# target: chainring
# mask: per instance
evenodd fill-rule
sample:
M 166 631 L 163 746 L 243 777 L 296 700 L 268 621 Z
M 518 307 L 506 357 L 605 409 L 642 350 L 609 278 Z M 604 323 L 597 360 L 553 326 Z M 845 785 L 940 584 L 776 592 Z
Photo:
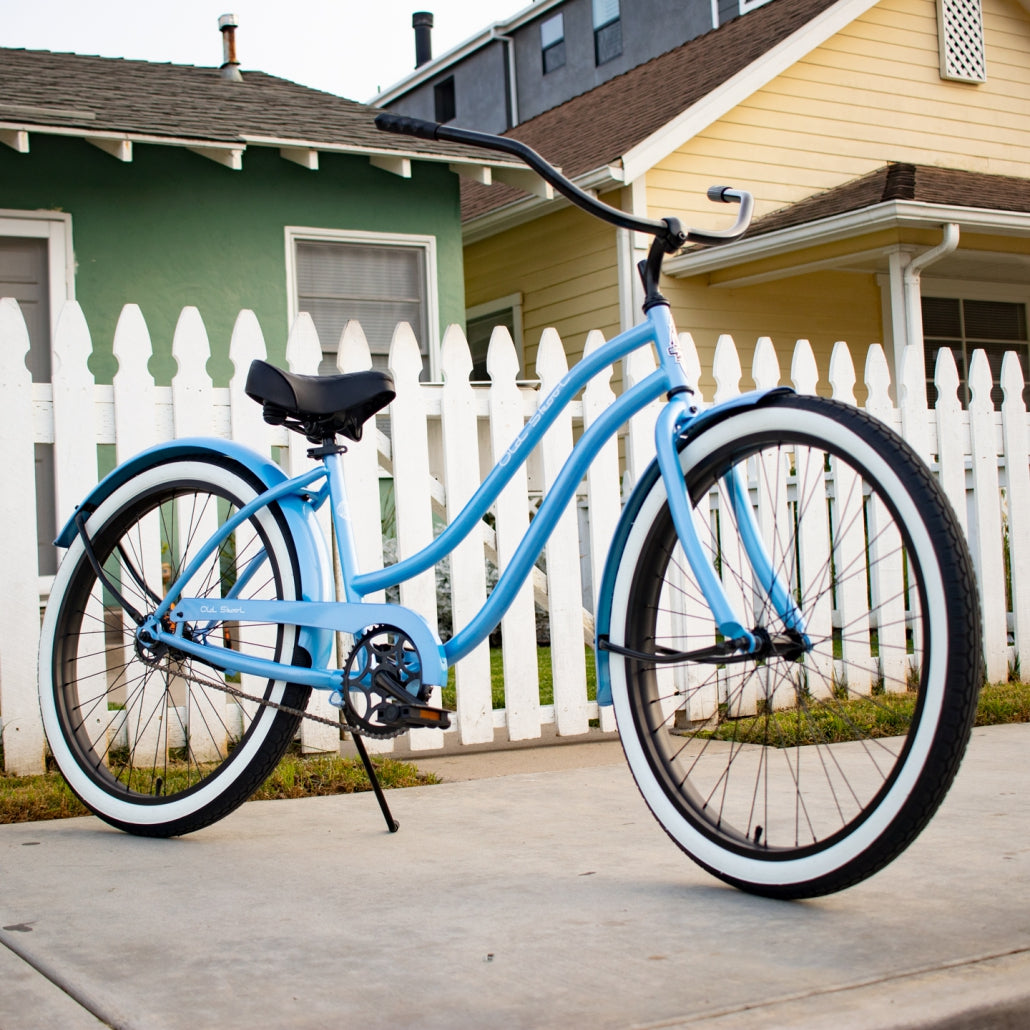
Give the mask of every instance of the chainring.
M 371 738 L 388 739 L 405 732 L 410 727 L 400 720 L 400 706 L 413 701 L 425 703 L 432 689 L 422 683 L 420 658 L 414 643 L 401 629 L 387 625 L 379 625 L 365 632 L 355 643 L 343 671 L 342 708 L 348 727 Z

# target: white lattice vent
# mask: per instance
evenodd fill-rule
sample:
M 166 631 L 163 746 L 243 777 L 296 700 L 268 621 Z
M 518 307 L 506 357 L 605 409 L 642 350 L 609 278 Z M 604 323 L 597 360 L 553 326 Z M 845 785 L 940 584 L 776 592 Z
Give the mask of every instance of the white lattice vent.
M 938 0 L 938 15 L 940 58 L 940 74 L 943 79 L 967 82 L 985 82 L 987 77 L 982 14 L 980 0 Z

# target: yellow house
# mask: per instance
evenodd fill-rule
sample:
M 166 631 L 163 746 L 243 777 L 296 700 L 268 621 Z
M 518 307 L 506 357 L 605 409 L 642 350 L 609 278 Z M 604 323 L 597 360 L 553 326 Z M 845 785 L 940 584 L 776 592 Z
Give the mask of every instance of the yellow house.
M 964 375 L 964 357 L 983 346 L 994 364 L 1005 350 L 1019 350 L 1027 368 L 1030 301 L 1030 0 L 774 0 L 764 6 L 511 130 L 582 185 L 624 210 L 652 217 L 675 214 L 694 227 L 718 227 L 731 221 L 734 212 L 708 203 L 704 191 L 716 182 L 748 189 L 756 196 L 756 222 L 742 241 L 717 248 L 693 249 L 666 261 L 665 291 L 681 330 L 690 330 L 701 354 L 704 392 L 710 397 L 712 353 L 720 333 L 732 333 L 743 354 L 761 336 L 771 337 L 784 364 L 799 337 L 811 341 L 824 380 L 834 341 L 847 340 L 859 371 L 869 344 L 882 343 L 896 366 L 909 343 L 923 350 L 929 377 L 938 347 L 950 346 Z M 512 324 L 530 376 L 541 329 L 554 325 L 574 358 L 595 327 L 609 336 L 639 318 L 639 290 L 634 269 L 643 241 L 594 221 L 558 200 L 475 183 L 462 187 L 469 337 L 483 347 L 483 329 L 497 320 Z

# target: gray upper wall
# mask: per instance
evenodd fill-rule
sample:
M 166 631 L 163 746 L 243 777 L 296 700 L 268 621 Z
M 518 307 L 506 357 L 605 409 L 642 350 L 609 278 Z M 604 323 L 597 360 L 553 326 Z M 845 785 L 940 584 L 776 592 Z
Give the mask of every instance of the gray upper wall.
M 619 56 L 597 65 L 591 0 L 566 0 L 558 5 L 549 5 L 536 17 L 511 19 L 517 26 L 508 33 L 511 43 L 489 38 L 467 55 L 448 64 L 435 75 L 380 105 L 396 113 L 438 121 L 437 94 L 453 78 L 454 94 L 453 124 L 501 134 L 518 122 L 524 122 L 713 29 L 713 0 L 620 0 L 622 51 Z M 544 74 L 540 26 L 560 12 L 564 18 L 565 65 Z M 751 0 L 716 0 L 720 24 L 740 15 L 743 8 L 760 5 Z M 509 65 L 513 59 L 517 86 L 517 120 L 511 112 Z

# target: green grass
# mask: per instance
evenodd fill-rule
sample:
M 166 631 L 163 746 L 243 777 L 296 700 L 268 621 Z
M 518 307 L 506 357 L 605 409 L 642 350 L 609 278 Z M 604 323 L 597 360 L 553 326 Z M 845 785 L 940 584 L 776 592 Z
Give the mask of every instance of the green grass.
M 815 743 L 836 743 L 858 739 L 873 739 L 892 736 L 905 732 L 914 712 L 916 696 L 912 693 L 883 694 L 874 697 L 846 700 L 808 701 L 803 710 L 791 709 L 726 721 L 705 735 L 741 743 L 767 743 L 775 746 L 792 747 Z M 980 694 L 975 722 L 977 726 L 1030 722 L 1030 683 L 1009 682 L 984 685 Z
M 540 702 L 543 706 L 553 704 L 553 683 L 549 647 L 537 647 L 537 661 Z M 502 652 L 500 648 L 490 648 L 490 664 L 492 703 L 493 709 L 503 709 L 505 705 Z M 587 696 L 589 700 L 596 700 L 596 671 L 593 649 L 586 645 L 585 650 L 587 688 Z M 453 710 L 456 706 L 455 670 L 451 668 L 448 675 L 448 685 L 442 691 L 442 703 L 444 707 Z
M 359 760 L 328 755 L 305 757 L 289 752 L 254 798 L 260 800 L 358 792 L 372 789 Z M 914 701 L 911 694 L 888 695 L 815 706 L 806 716 L 811 731 L 807 737 L 821 741 L 851 739 L 856 724 L 873 737 L 891 735 L 911 717 Z M 57 771 L 37 776 L 19 777 L 0 774 L 0 824 L 71 817 L 88 814 Z M 977 726 L 1030 722 L 1030 683 L 1012 682 L 985 686 L 981 692 L 976 720 Z M 373 759 L 384 787 L 407 787 L 438 782 L 433 775 L 421 773 L 415 766 L 378 755 Z M 765 739 L 765 716 L 728 722 L 716 733 L 725 739 L 744 740 L 749 732 L 756 739 Z M 796 736 L 799 721 L 796 713 L 778 712 L 770 716 L 785 747 L 806 742 L 805 738 Z M 552 702 L 547 648 L 541 648 L 541 703 Z M 503 681 L 498 690 L 500 653 L 491 656 L 494 673 L 494 703 L 503 705 Z M 588 675 L 593 683 L 593 662 L 588 660 Z M 0 768 L 4 755 L 0 744 Z
M 371 791 L 371 784 L 359 759 L 330 755 L 303 756 L 289 752 L 280 762 L 267 781 L 253 796 L 252 800 L 268 800 Z M 69 789 L 60 773 L 55 771 L 41 775 L 20 777 L 0 774 L 0 824 L 72 817 L 90 814 Z M 440 782 L 433 774 L 422 773 L 413 765 L 377 755 L 373 760 L 381 783 L 386 788 L 408 787 Z M 185 781 L 185 773 L 171 769 L 166 783 L 175 790 L 177 779 Z

